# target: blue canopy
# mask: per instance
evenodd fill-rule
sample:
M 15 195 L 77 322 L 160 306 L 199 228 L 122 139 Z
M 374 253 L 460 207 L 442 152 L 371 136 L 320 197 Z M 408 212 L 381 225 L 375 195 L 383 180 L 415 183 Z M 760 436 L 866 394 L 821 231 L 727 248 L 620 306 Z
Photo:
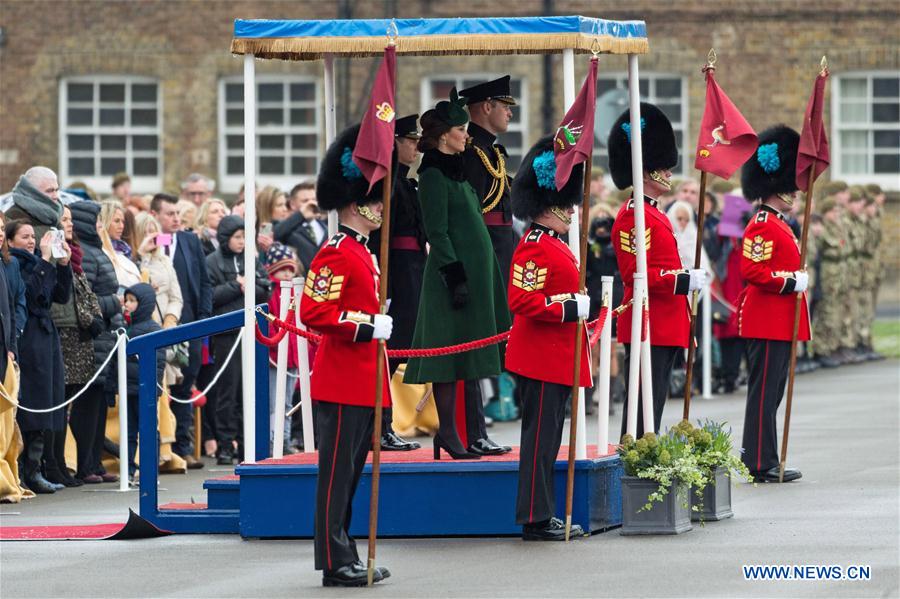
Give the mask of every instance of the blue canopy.
M 411 55 L 510 54 L 527 54 L 557 52 L 568 48 L 583 53 L 643 54 L 649 51 L 645 22 L 641 21 L 615 21 L 579 16 L 366 20 L 236 20 L 231 50 L 235 54 L 253 54 L 258 57 L 288 60 L 315 60 L 328 53 L 338 56 L 380 56 L 388 40 L 388 32 L 396 28 L 397 53 Z

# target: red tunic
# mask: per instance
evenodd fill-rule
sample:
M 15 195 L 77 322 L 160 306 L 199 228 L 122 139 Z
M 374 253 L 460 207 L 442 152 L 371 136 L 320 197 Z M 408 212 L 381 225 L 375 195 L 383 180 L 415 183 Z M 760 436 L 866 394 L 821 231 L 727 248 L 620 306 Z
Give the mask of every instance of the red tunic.
M 740 337 L 786 341 L 790 341 L 792 337 L 796 301 L 794 272 L 801 268 L 799 244 L 792 231 L 777 212 L 764 206 L 751 221 L 745 230 L 742 245 L 741 274 L 749 282 L 739 299 L 738 325 Z M 806 341 L 811 338 L 806 294 L 804 291 L 799 324 L 798 341 Z
M 507 294 L 511 313 L 514 319 L 506 353 L 506 370 L 532 379 L 564 385 L 573 385 L 575 334 L 577 323 L 577 303 L 574 296 L 579 286 L 579 272 L 574 255 L 552 230 L 535 224 L 533 229 L 520 241 L 513 255 Z M 580 369 L 579 387 L 592 386 L 590 348 L 587 341 L 586 327 L 582 325 L 584 339 Z
M 317 254 L 310 266 L 301 303 L 301 320 L 306 325 L 324 335 L 316 354 L 311 376 L 311 395 L 314 400 L 359 406 L 374 407 L 376 376 L 377 343 L 372 340 L 374 315 L 379 312 L 378 289 L 379 270 L 374 257 L 366 247 L 364 237 L 342 226 L 342 232 L 337 233 Z M 390 407 L 389 375 L 385 359 L 383 406 Z
M 690 275 L 682 266 L 672 225 L 665 214 L 658 209 L 656 200 L 646 199 L 645 204 L 645 238 L 647 253 L 647 277 L 649 293 L 649 323 L 651 345 L 659 346 L 687 347 L 690 327 L 690 310 L 686 295 L 689 289 Z M 620 208 L 612 230 L 612 239 L 624 288 L 623 305 L 633 298 L 633 277 L 636 270 L 636 252 L 634 202 L 632 198 Z M 618 316 L 617 335 L 619 342 L 628 344 L 631 340 L 631 326 L 632 312 L 630 306 Z

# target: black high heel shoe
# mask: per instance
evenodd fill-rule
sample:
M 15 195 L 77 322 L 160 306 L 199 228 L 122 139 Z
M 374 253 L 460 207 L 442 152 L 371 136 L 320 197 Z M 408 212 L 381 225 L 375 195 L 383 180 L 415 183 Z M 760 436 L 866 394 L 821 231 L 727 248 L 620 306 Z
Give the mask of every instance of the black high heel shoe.
M 467 459 L 471 459 L 475 460 L 480 459 L 481 456 L 466 451 L 458 452 L 450 448 L 446 442 L 436 433 L 433 439 L 434 459 L 436 460 L 440 460 L 440 449 L 443 449 L 453 460 Z

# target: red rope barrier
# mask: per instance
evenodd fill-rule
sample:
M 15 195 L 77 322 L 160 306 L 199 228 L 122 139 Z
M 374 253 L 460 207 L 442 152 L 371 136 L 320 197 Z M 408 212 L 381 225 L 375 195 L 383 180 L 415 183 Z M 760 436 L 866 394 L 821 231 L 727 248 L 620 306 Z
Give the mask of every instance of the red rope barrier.
M 262 333 L 262 332 L 257 322 L 255 334 L 256 340 L 260 343 L 268 347 L 276 347 L 288 332 L 285 326 L 293 319 L 294 314 L 291 311 L 288 315 L 288 322 L 284 322 L 277 318 L 273 321 L 270 321 L 270 328 L 275 328 L 276 330 L 275 334 L 268 336 Z

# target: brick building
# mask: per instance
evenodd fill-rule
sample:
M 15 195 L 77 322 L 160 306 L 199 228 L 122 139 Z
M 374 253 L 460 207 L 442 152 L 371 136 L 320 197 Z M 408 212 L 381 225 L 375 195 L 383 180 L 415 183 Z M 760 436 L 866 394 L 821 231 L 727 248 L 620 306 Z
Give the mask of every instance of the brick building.
M 242 179 L 242 61 L 228 54 L 234 18 L 357 18 L 575 14 L 646 21 L 651 51 L 641 58 L 641 91 L 669 112 L 685 151 L 691 153 L 703 108 L 704 81 L 699 71 L 711 46 L 719 52 L 717 79 L 757 130 L 781 121 L 798 129 L 821 55 L 827 54 L 832 75 L 828 121 L 833 163 L 826 176 L 900 190 L 900 4 L 890 0 L 722 0 L 716 3 L 688 0 L 677 3 L 635 0 L 626 5 L 608 0 L 522 0 L 504 5 L 475 0 L 174 1 L 7 0 L 0 5 L 0 191 L 9 190 L 26 167 L 41 163 L 59 171 L 63 185 L 79 179 L 107 194 L 112 174 L 123 169 L 133 174 L 135 192 L 175 190 L 185 174 L 198 170 L 218 181 L 218 194 L 232 196 Z M 561 55 L 541 56 L 398 57 L 398 113 L 424 110 L 451 85 L 509 72 L 521 104 L 504 142 L 515 159 L 562 115 Z M 313 174 L 324 149 L 322 62 L 258 62 L 259 182 L 288 186 Z M 337 60 L 336 75 L 338 129 L 359 118 L 376 59 Z M 606 55 L 600 61 L 599 98 L 615 101 L 615 88 L 624 86 L 626 58 Z M 586 58 L 575 58 L 579 81 L 586 68 Z M 596 161 L 604 164 L 604 149 L 598 141 Z M 900 246 L 892 225 L 891 247 Z M 691 176 L 690 168 L 679 166 L 681 176 Z

